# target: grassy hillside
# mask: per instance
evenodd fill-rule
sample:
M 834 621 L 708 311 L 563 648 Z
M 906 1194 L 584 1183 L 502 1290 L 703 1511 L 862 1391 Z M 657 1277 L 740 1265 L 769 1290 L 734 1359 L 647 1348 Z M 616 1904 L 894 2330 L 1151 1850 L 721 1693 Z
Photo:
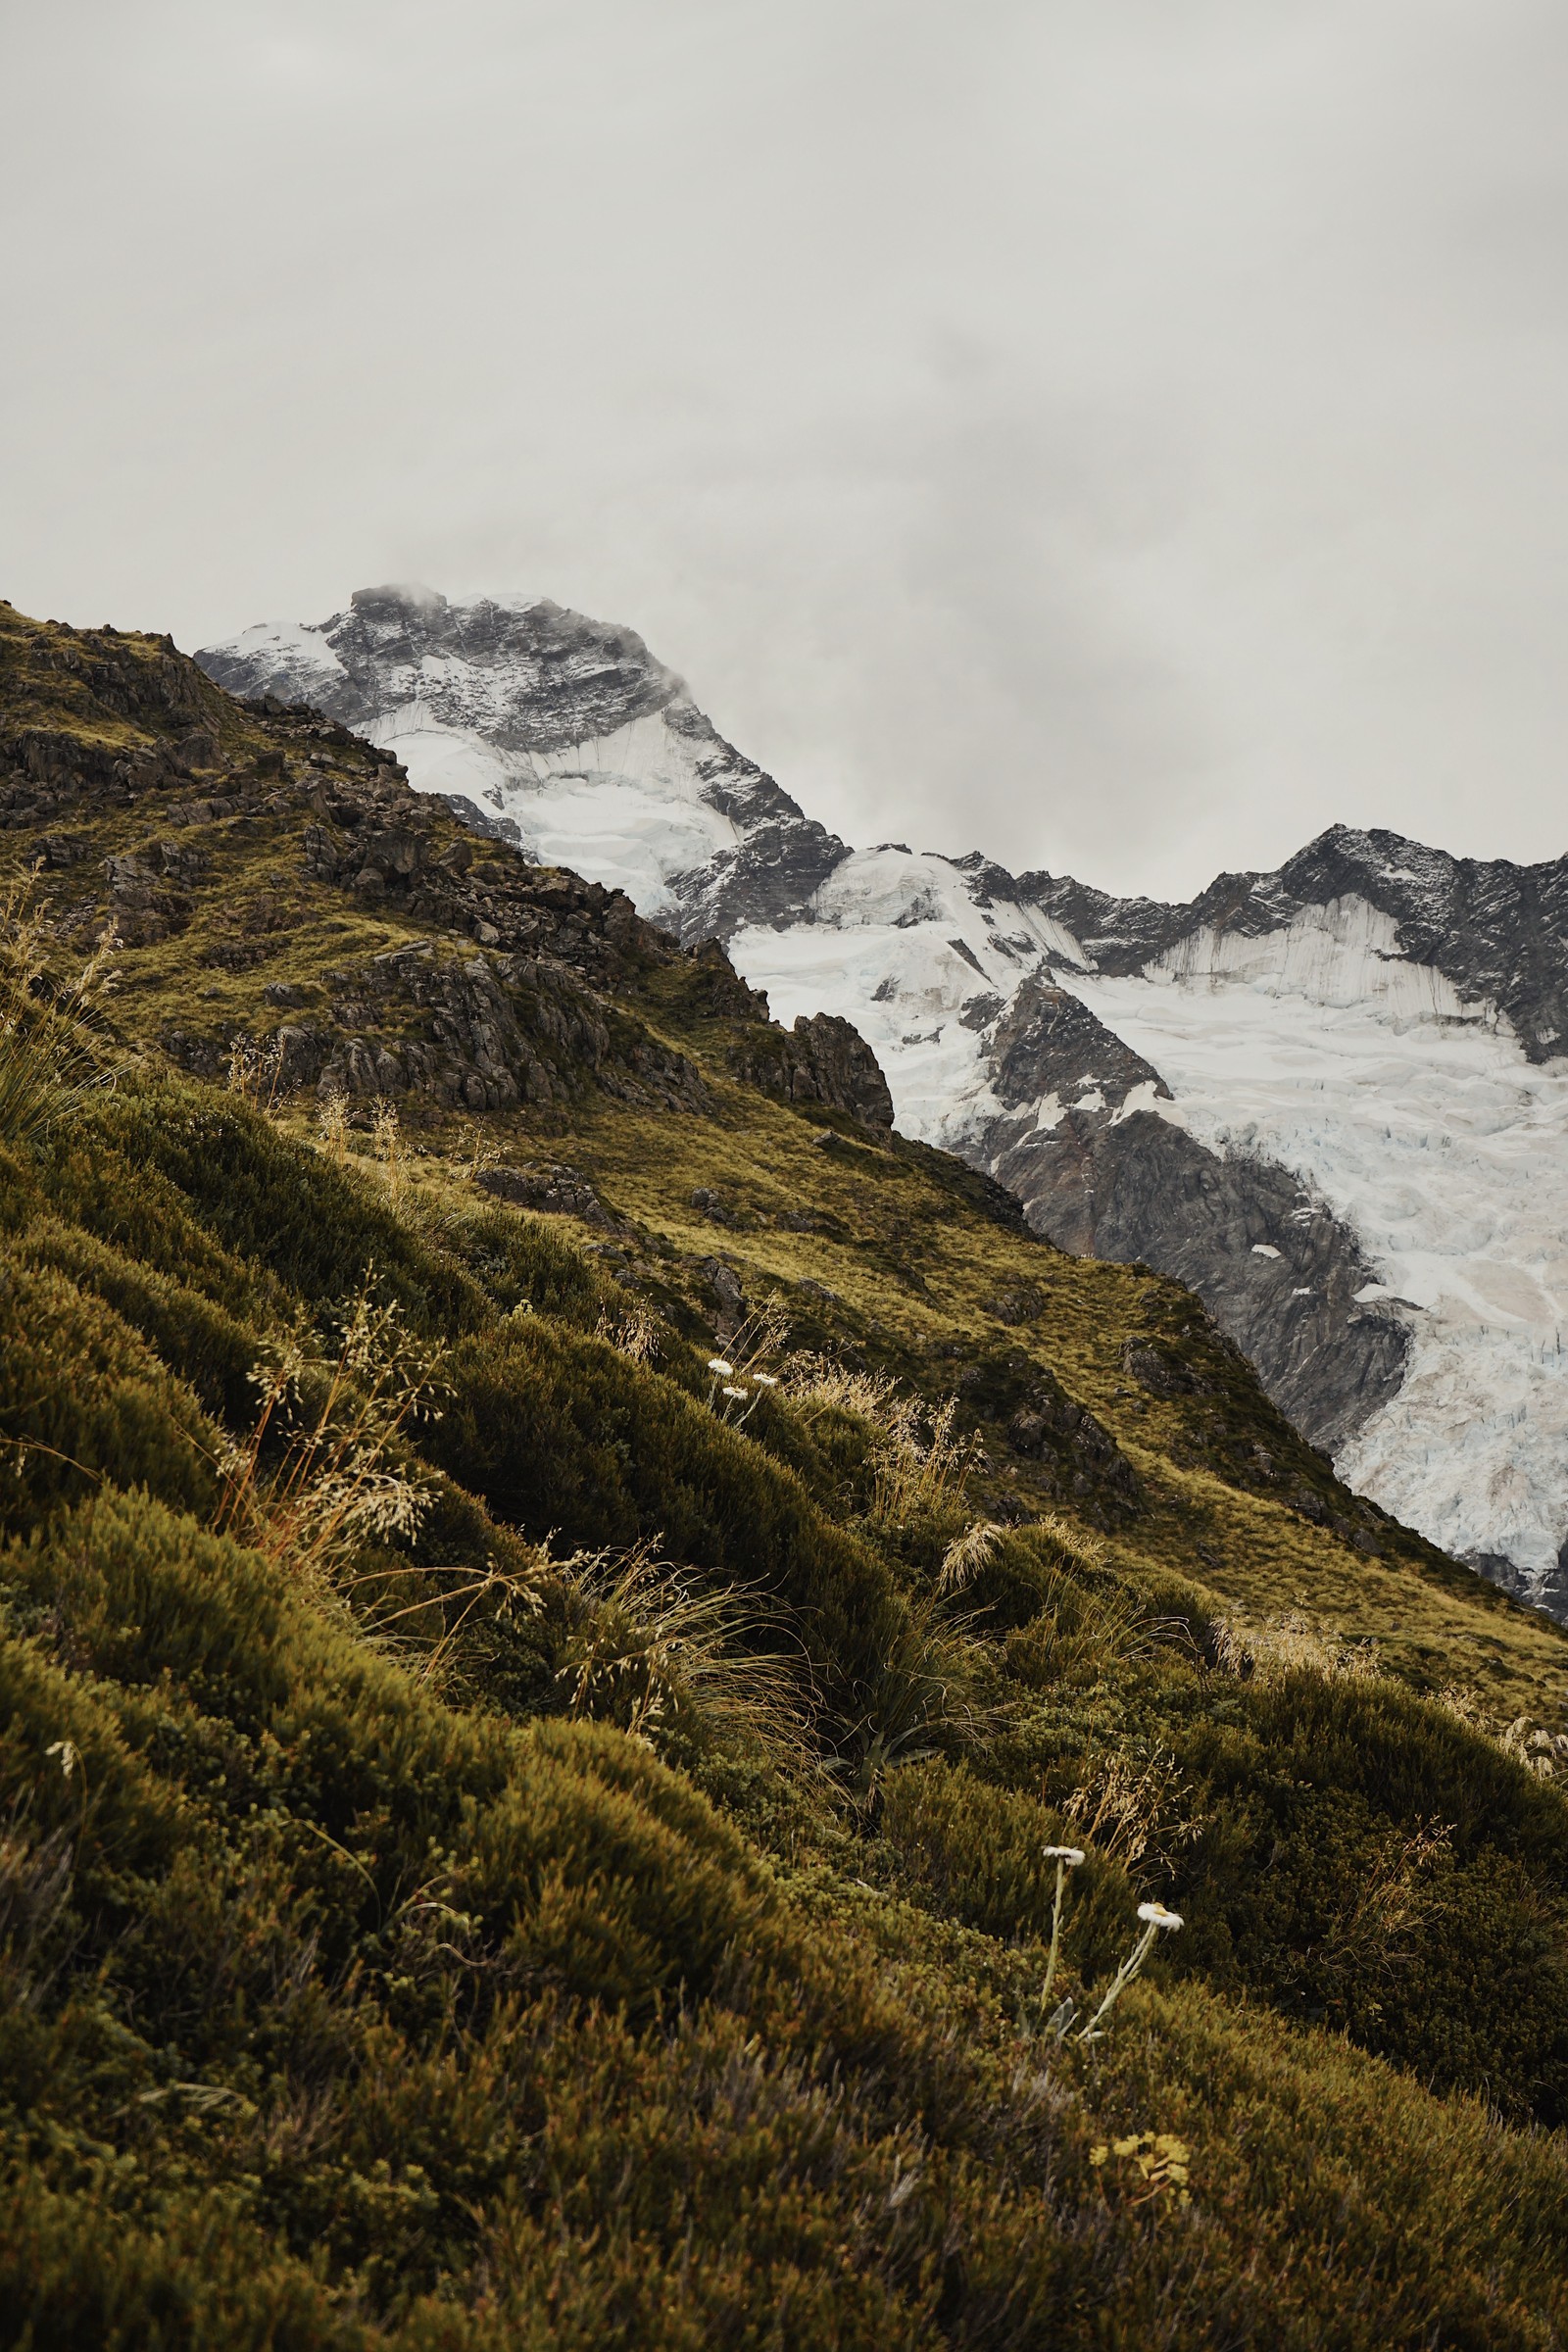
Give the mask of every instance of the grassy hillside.
M 1568 1811 L 1559 1778 L 1566 1639 L 1339 1488 L 1185 1293 L 1139 1270 L 1068 1258 L 1028 1238 L 1007 1199 L 946 1157 L 856 1124 L 716 955 L 683 955 L 617 899 L 474 837 L 338 727 L 228 702 L 162 640 L 36 624 L 0 605 L 0 808 L 13 869 L 0 1104 L 0 2343 L 33 2346 L 1555 2346 L 1568 2334 Z M 1086 2033 L 1153 1900 L 1181 1914 L 1093 2034 Z M 1049 2000 L 1043 2000 L 1061 1845 L 1075 1848 Z

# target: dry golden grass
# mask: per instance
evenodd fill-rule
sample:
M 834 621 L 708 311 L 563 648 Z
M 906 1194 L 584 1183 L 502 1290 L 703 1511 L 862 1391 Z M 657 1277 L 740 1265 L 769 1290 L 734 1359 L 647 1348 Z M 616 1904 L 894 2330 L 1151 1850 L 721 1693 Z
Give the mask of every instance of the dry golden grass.
M 300 1333 L 252 1374 L 261 1400 L 250 1434 L 225 1446 L 219 1460 L 224 1491 L 215 1525 L 299 1575 L 324 1585 L 369 1542 L 408 1541 L 416 1534 L 431 1504 L 430 1481 L 400 1458 L 399 1441 L 408 1424 L 428 1408 L 439 1371 L 440 1351 L 413 1342 L 395 1305 L 375 1305 L 365 1291 L 342 1315 L 335 1350 Z
M 38 895 L 34 876 L 15 875 L 0 897 L 0 1143 L 26 1150 L 113 1076 L 101 1023 L 118 945 L 112 930 L 75 968 L 61 972 L 61 948 Z

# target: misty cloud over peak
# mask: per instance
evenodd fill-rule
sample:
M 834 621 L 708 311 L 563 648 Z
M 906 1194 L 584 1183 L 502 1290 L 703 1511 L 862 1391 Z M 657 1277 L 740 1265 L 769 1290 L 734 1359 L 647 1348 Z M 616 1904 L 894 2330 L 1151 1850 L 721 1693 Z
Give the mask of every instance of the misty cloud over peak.
M 1166 897 L 1191 894 L 1221 864 L 1268 868 L 1333 816 L 1529 860 L 1560 849 L 1568 346 L 1562 258 L 1568 26 L 1539 0 L 1475 9 L 1339 0 L 1308 13 L 1217 0 L 1085 12 L 1056 1 L 796 9 L 597 0 L 565 17 L 542 7 L 265 4 L 239 14 L 163 0 L 130 16 L 92 0 L 0 29 L 10 85 L 32 93 L 11 135 L 32 227 L 12 255 L 1 467 L 8 592 L 27 609 L 167 626 L 190 646 L 229 635 L 256 612 L 326 612 L 342 579 L 528 581 L 569 609 L 621 613 L 701 688 L 718 725 L 849 835 L 972 836 L 1014 864 L 1101 871 Z M 150 267 L 128 270 L 115 221 L 131 221 Z

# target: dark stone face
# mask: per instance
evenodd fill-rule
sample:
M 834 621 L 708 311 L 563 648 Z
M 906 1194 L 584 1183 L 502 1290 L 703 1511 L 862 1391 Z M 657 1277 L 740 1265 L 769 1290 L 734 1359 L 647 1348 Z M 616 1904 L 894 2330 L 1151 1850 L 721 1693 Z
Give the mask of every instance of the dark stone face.
M 1096 1088 L 1109 1109 L 1118 1109 L 1135 1087 L 1151 1083 L 1157 1095 L 1169 1100 L 1169 1089 L 1154 1067 L 1111 1032 L 1082 1002 L 1042 975 L 1030 975 L 1020 985 L 992 1038 L 991 1080 L 998 1098 L 1010 1108 L 1038 1103 L 1054 1094 L 1062 1102 Z
M 348 611 L 332 617 L 318 634 L 344 673 L 300 675 L 311 702 L 329 716 L 362 728 L 417 695 L 438 722 L 478 728 L 505 749 L 548 751 L 601 736 L 667 705 L 682 692 L 680 680 L 654 658 L 635 631 L 594 621 L 544 599 L 519 611 L 485 599 L 455 607 L 434 591 L 391 587 L 355 591 Z M 273 653 L 218 649 L 197 656 L 208 676 L 237 695 L 287 691 Z
M 895 1112 L 887 1082 L 873 1052 L 851 1023 L 836 1015 L 798 1016 L 791 1032 L 776 1028 L 736 1049 L 730 1059 L 735 1074 L 763 1090 L 795 1102 L 812 1102 L 847 1113 L 868 1129 L 891 1132 Z M 830 1130 L 819 1141 L 830 1150 L 837 1140 Z
M 1153 1110 L 1125 1107 L 1136 1088 L 1151 1087 L 1155 1098 L 1171 1099 L 1160 1074 L 1072 995 L 1037 974 L 1024 980 L 993 1034 L 989 1072 L 994 1093 L 1012 1115 L 993 1120 L 976 1144 L 985 1165 L 1021 1199 L 1034 1230 L 1074 1252 L 1150 1264 L 1199 1293 L 1221 1326 L 1253 1361 L 1270 1394 L 1312 1444 L 1331 1449 L 1347 1441 L 1403 1383 L 1409 1332 L 1397 1313 L 1359 1304 L 1354 1295 L 1375 1279 L 1354 1236 L 1281 1166 L 1259 1157 L 1219 1156 Z M 1038 1125 L 1038 1105 L 1054 1098 L 1062 1106 L 1054 1126 Z
M 678 936 L 688 939 L 711 933 L 727 940 L 747 926 L 767 924 L 781 929 L 798 916 L 837 864 L 849 854 L 842 841 L 800 813 L 788 797 L 773 786 L 780 807 L 758 814 L 742 841 L 691 874 L 676 877 L 668 888 L 678 909 L 674 924 Z
M 1034 1230 L 1074 1252 L 1132 1262 L 1142 1260 L 1192 1288 L 1256 1367 L 1270 1395 L 1311 1443 L 1332 1452 L 1400 1389 L 1410 1343 L 1408 1329 L 1396 1311 L 1357 1303 L 1355 1294 L 1375 1279 L 1352 1232 L 1304 1193 L 1292 1173 L 1267 1160 L 1217 1156 L 1166 1119 L 1144 1110 L 1117 1119 L 1107 1110 L 1066 1112 L 1054 1130 L 1039 1131 L 1027 1117 L 1010 1134 L 1000 1120 L 985 1138 L 989 1165 L 1021 1198 Z

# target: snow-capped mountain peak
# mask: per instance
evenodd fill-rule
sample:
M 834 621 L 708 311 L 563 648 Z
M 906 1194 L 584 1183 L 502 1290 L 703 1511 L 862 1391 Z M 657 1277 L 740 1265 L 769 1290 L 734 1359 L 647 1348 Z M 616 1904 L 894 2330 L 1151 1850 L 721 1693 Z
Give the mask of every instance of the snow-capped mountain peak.
M 1069 1248 L 1151 1261 L 1194 1286 L 1257 1364 L 1274 1395 L 1353 1484 L 1446 1546 L 1535 1596 L 1568 1603 L 1568 1389 L 1560 1341 L 1568 1304 L 1568 858 L 1534 867 L 1457 858 L 1389 832 L 1334 825 L 1271 873 L 1223 874 L 1186 905 L 1119 897 L 1041 869 L 1014 876 L 978 850 L 950 857 L 897 843 L 851 851 L 722 737 L 639 637 L 532 597 L 450 601 L 425 587 L 364 589 L 326 622 L 257 626 L 197 658 L 234 692 L 309 702 L 392 749 L 417 788 L 466 800 L 537 857 L 619 888 L 690 943 L 714 934 L 783 1020 L 825 1012 L 851 1020 L 878 1054 L 904 1129 L 960 1152 L 1016 1191 L 1037 1229 Z
M 845 854 L 844 845 L 812 820 L 765 773 L 728 745 L 634 631 L 599 623 L 541 598 L 449 600 L 422 586 L 356 590 L 347 610 L 318 624 L 260 624 L 199 655 L 210 676 L 236 693 L 311 703 L 396 753 L 416 789 L 465 798 L 498 813 L 537 857 L 626 890 L 644 911 L 689 936 L 727 932 L 739 922 L 791 913 Z

